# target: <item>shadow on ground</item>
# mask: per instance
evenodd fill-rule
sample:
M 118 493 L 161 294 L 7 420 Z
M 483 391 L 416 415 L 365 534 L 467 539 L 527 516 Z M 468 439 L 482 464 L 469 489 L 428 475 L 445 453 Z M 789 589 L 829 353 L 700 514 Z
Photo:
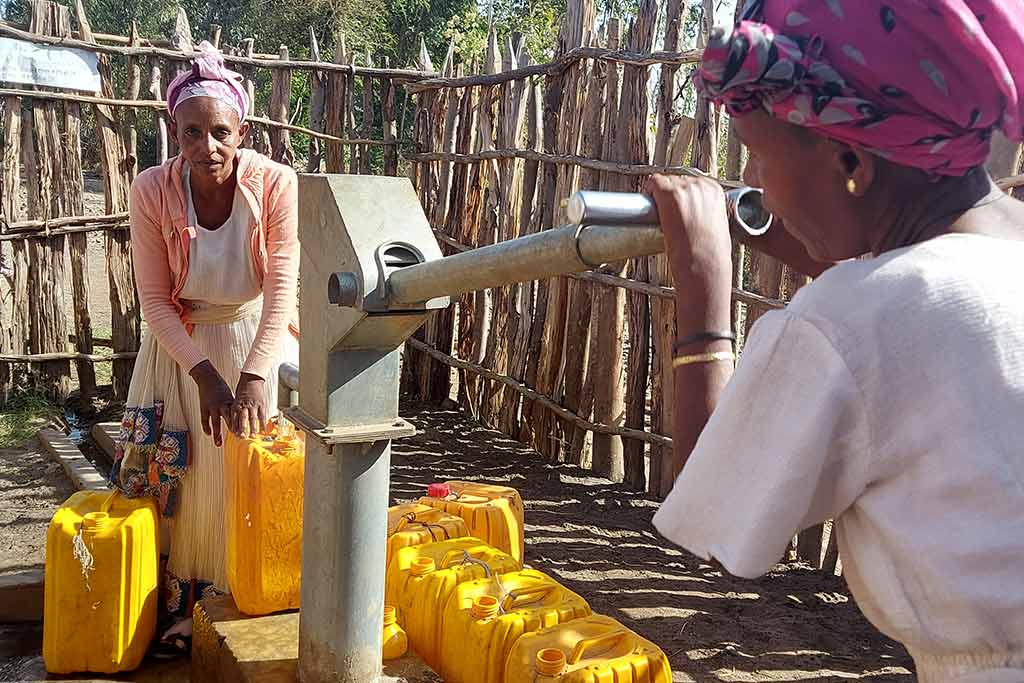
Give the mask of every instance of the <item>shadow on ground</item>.
M 513 486 L 522 493 L 526 509 L 526 560 L 530 565 L 548 573 L 587 599 L 594 610 L 614 617 L 662 647 L 669 656 L 677 681 L 840 681 L 852 679 L 905 682 L 913 681 L 911 660 L 902 647 L 880 634 L 865 620 L 853 602 L 843 579 L 798 565 L 779 565 L 771 575 L 752 581 L 731 577 L 718 566 L 703 562 L 659 537 L 650 524 L 657 502 L 571 465 L 553 463 L 499 433 L 474 425 L 462 412 L 410 403 L 402 414 L 419 428 L 419 435 L 394 443 L 391 491 L 396 503 L 422 496 L 428 483 L 448 479 L 484 480 Z

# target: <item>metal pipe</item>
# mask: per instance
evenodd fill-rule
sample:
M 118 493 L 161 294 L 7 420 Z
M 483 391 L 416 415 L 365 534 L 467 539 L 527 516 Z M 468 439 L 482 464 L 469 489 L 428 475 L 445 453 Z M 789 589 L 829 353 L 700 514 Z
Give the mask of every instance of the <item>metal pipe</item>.
M 593 191 L 579 191 L 570 198 L 566 210 L 570 221 L 575 224 L 586 225 L 594 224 L 611 225 L 656 225 L 660 223 L 657 207 L 652 197 L 646 194 Z M 730 190 L 725 193 L 731 228 L 741 230 L 752 236 L 758 236 L 766 233 L 773 221 L 773 216 L 762 206 L 763 191 L 756 188 L 744 187 Z
M 665 249 L 660 229 L 653 226 L 567 226 L 530 235 L 397 270 L 388 277 L 389 302 L 393 304 L 412 304 L 443 296 L 448 296 L 573 272 L 580 272 L 634 257 L 657 254 Z
M 299 386 L 299 367 L 291 363 L 283 363 L 279 366 L 278 377 L 278 410 L 282 412 L 286 409 L 295 405 L 294 394 L 298 392 Z
M 299 624 L 299 680 L 303 683 L 378 683 L 381 678 L 385 564 L 391 447 L 391 440 L 327 445 L 307 436 L 305 465 L 301 612 Z

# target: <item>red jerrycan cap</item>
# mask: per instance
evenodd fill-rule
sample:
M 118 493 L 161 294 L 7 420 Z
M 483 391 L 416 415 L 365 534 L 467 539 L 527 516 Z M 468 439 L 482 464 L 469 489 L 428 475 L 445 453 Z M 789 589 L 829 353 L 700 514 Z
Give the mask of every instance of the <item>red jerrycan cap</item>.
M 448 483 L 435 483 L 428 485 L 427 496 L 433 498 L 447 498 L 451 493 L 451 489 Z

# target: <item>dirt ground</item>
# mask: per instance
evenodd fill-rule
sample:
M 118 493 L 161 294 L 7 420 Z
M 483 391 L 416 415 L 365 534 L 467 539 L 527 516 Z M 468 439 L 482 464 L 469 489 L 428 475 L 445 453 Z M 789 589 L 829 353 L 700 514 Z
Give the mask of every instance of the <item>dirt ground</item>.
M 391 490 L 396 503 L 422 496 L 428 483 L 448 479 L 479 479 L 511 485 L 521 491 L 526 509 L 526 560 L 533 567 L 548 573 L 587 599 L 594 610 L 617 619 L 659 645 L 669 656 L 676 681 L 838 681 L 852 679 L 912 682 L 912 662 L 904 649 L 875 630 L 857 610 L 843 579 L 797 565 L 779 565 L 772 574 L 754 581 L 735 578 L 679 549 L 658 536 L 650 524 L 657 502 L 574 467 L 547 461 L 521 445 L 473 423 L 457 410 L 443 410 L 433 406 L 407 405 L 403 414 L 421 430 L 416 437 L 395 442 Z
M 903 648 L 880 634 L 864 619 L 850 597 L 844 580 L 797 564 L 779 565 L 770 575 L 754 581 L 731 577 L 719 567 L 699 560 L 660 538 L 649 524 L 657 502 L 572 466 L 553 463 L 495 432 L 480 427 L 456 409 L 406 403 L 402 413 L 418 427 L 418 435 L 393 444 L 392 502 L 404 502 L 421 496 L 430 482 L 452 479 L 484 480 L 516 487 L 522 494 L 526 509 L 526 560 L 531 566 L 548 573 L 587 599 L 595 611 L 614 617 L 663 648 L 670 660 L 676 681 L 770 682 L 779 681 L 913 681 L 912 662 Z M 0 541 L 2 569 L 40 565 L 47 519 L 71 490 L 61 474 L 39 452 L 0 452 Z M 0 626 L 0 680 L 15 680 L 39 669 L 39 631 Z M 18 550 L 13 549 L 9 528 L 20 527 Z M 13 638 L 20 638 L 17 655 L 11 650 Z
M 51 460 L 36 440 L 32 441 L 23 449 L 0 449 L 0 573 L 43 568 L 47 526 L 55 510 L 75 491 L 59 464 Z

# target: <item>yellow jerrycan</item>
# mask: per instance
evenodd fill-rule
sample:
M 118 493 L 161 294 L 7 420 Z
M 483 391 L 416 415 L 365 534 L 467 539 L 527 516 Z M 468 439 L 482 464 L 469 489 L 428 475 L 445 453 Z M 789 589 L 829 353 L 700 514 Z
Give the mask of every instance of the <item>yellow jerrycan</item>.
M 465 521 L 461 518 L 447 513 L 439 509 L 416 503 L 408 503 L 391 507 L 388 511 L 388 539 L 385 568 L 389 565 L 394 552 L 401 548 L 433 542 L 445 541 L 470 535 Z
M 94 490 L 75 493 L 54 514 L 47 533 L 45 577 L 43 655 L 47 671 L 54 674 L 81 672 L 112 673 L 133 670 L 139 666 L 155 633 L 157 619 L 159 558 L 158 517 L 155 501 L 150 497 L 129 499 L 116 491 Z
M 439 484 L 433 484 L 428 487 L 428 495 L 420 499 L 419 503 L 443 510 L 465 520 L 470 534 L 509 554 L 521 563 L 524 556 L 524 508 L 520 494 L 513 488 L 476 482 L 451 481 Z
M 240 438 L 229 433 L 224 448 L 225 513 L 227 522 L 226 559 L 228 584 L 238 609 L 247 615 L 261 615 L 299 607 L 300 593 L 304 468 L 304 444 L 290 423 L 284 421 L 253 438 Z
M 518 639 L 523 635 L 591 614 L 591 609 L 584 599 L 539 571 L 529 569 L 498 575 L 494 578 L 471 581 L 459 585 L 447 607 L 442 630 L 440 676 L 448 683 L 502 683 L 507 656 Z
M 397 624 L 397 612 L 395 606 L 385 605 L 384 610 L 384 619 L 382 656 L 385 661 L 397 659 L 405 655 L 408 649 L 408 639 L 403 629 Z
M 395 553 L 388 571 L 386 593 L 386 602 L 397 607 L 399 622 L 405 630 L 411 647 L 435 672 L 440 666 L 440 641 L 446 607 L 457 586 L 462 583 L 520 569 L 519 563 L 510 556 L 471 536 L 449 541 L 402 548 Z
M 671 683 L 672 676 L 667 657 L 658 647 L 609 617 L 595 615 L 565 623 L 521 637 L 512 649 L 506 662 L 504 683 Z

